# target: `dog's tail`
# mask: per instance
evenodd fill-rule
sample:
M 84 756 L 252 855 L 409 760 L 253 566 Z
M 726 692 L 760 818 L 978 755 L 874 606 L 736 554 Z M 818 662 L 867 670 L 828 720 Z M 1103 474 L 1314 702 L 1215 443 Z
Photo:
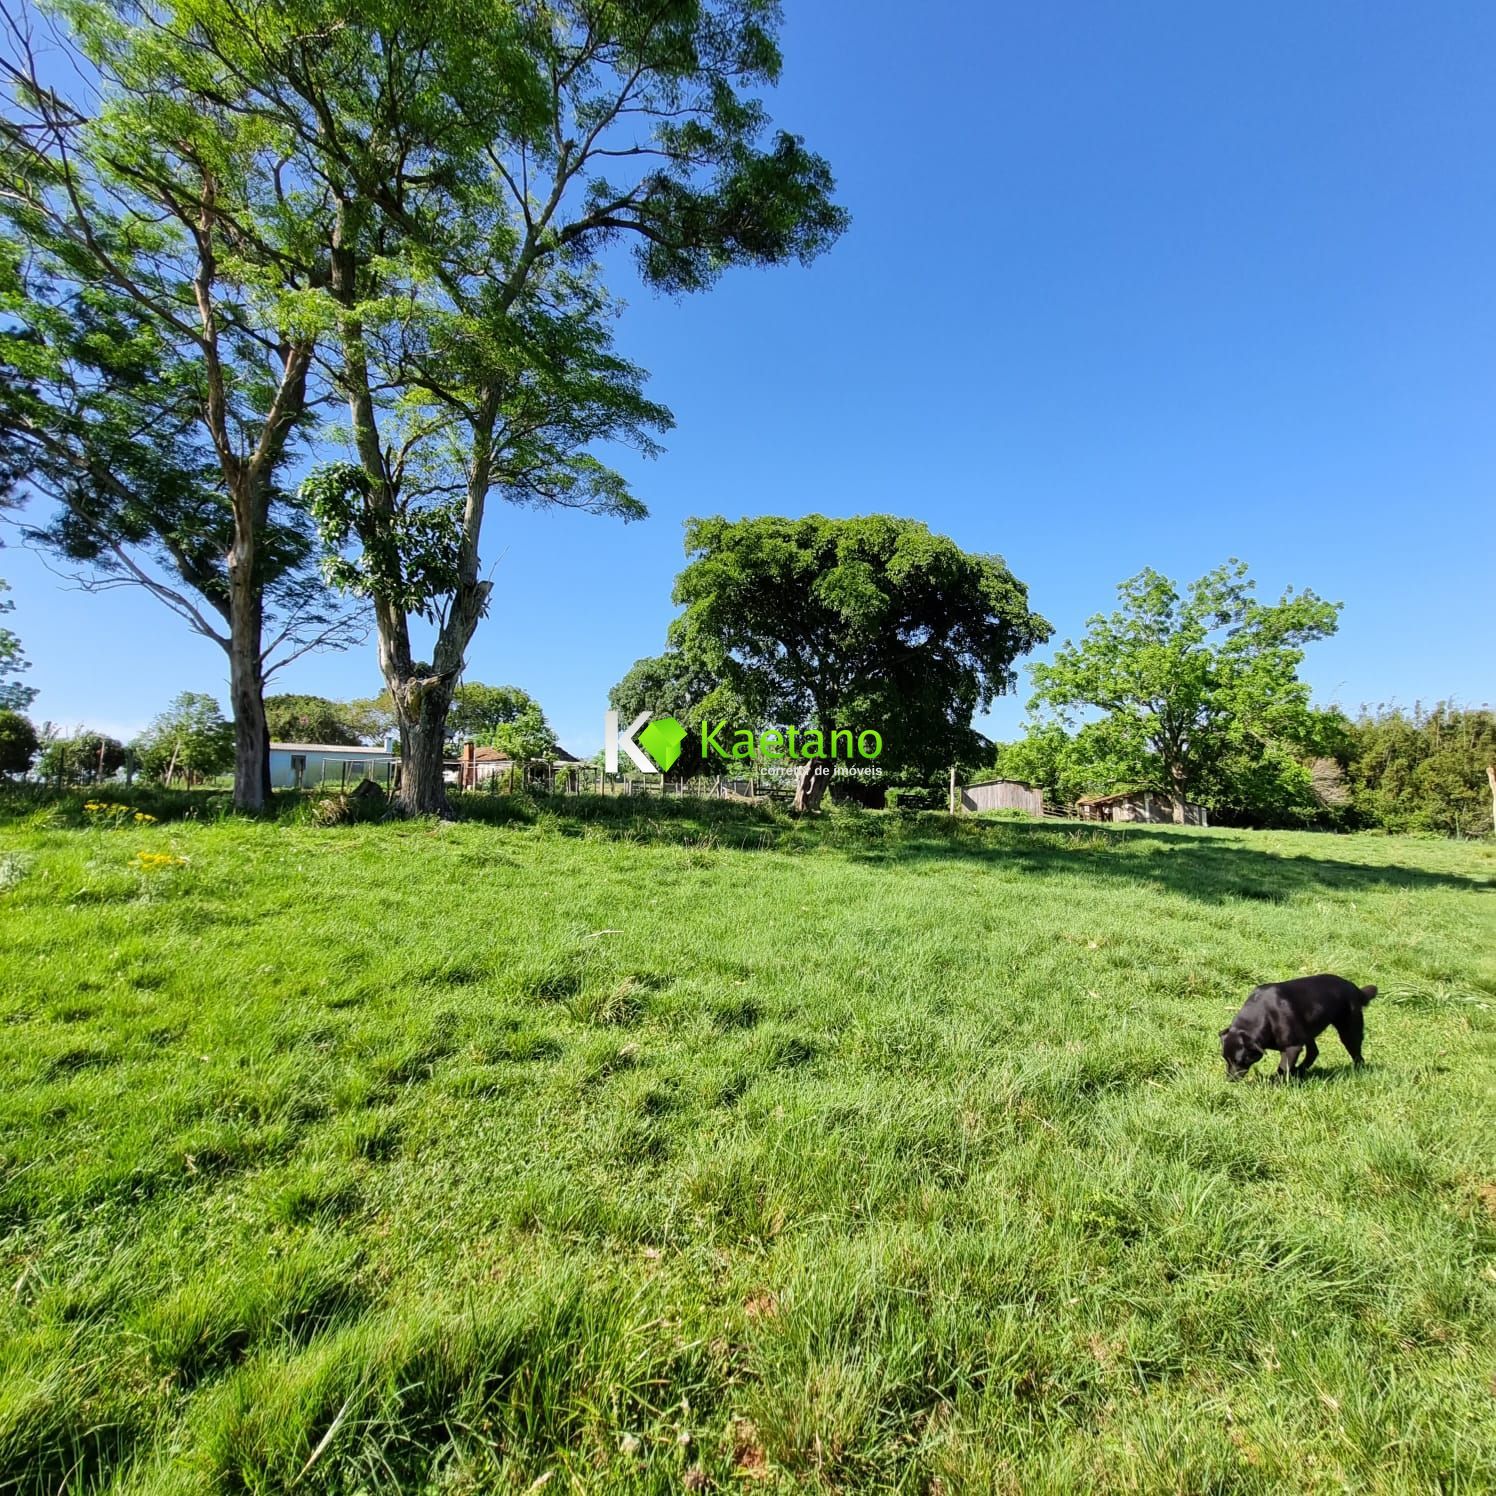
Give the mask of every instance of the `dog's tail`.
M 1374 985 L 1367 985 L 1360 988 L 1360 992 L 1362 1000 L 1360 1006 L 1363 1007 L 1376 997 L 1378 988 Z

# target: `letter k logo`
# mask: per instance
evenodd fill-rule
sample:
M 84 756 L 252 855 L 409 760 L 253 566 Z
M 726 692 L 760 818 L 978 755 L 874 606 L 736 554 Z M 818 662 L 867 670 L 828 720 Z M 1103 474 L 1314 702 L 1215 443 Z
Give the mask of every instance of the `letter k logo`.
M 605 715 L 605 767 L 608 774 L 618 773 L 618 752 L 621 747 L 637 769 L 644 773 L 665 772 L 677 761 L 686 732 L 673 717 L 665 716 L 651 722 L 648 710 L 639 713 L 626 730 L 619 731 L 617 711 L 608 711 Z M 634 738 L 642 730 L 643 748 Z M 645 748 L 653 758 L 646 757 Z

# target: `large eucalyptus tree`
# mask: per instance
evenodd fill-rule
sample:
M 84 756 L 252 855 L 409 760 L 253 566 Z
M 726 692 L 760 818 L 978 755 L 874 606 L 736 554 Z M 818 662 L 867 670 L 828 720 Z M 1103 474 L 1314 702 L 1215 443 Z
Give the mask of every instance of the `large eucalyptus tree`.
M 0 461 L 57 505 L 49 518 L 30 525 L 32 536 L 87 568 L 90 585 L 139 584 L 227 652 L 235 733 L 235 803 L 242 810 L 258 810 L 270 793 L 263 688 L 273 658 L 353 638 L 350 620 L 329 602 L 315 569 L 314 537 L 285 480 L 314 403 L 313 352 L 319 330 L 309 292 L 325 279 L 330 209 L 286 196 L 279 174 L 290 141 L 199 66 L 183 72 L 157 46 L 159 16 L 133 7 L 82 4 L 66 7 L 71 30 L 34 46 L 29 13 L 2 7 L 10 104 L 0 128 Z M 61 50 L 76 88 L 68 95 L 37 67 L 38 52 Z
M 385 5 L 349 0 L 181 0 L 158 7 L 153 55 L 172 54 L 183 83 L 202 92 L 202 70 L 215 74 L 216 100 L 293 144 L 279 178 L 328 236 L 316 323 L 327 330 L 324 372 L 348 407 L 347 460 L 322 466 L 303 489 L 333 551 L 333 578 L 372 599 L 382 667 L 402 733 L 403 802 L 410 811 L 441 811 L 445 718 L 492 584 L 482 575 L 480 543 L 488 500 L 566 506 L 633 519 L 644 507 L 592 448 L 607 441 L 651 451 L 670 415 L 642 395 L 643 371 L 615 352 L 600 253 L 610 241 L 631 242 L 643 280 L 668 293 L 703 289 L 727 266 L 813 258 L 843 229 L 827 165 L 792 136 L 774 133 L 752 91 L 776 80 L 778 6 L 754 0 Z M 423 619 L 434 635 L 430 660 L 419 658 L 413 624 Z

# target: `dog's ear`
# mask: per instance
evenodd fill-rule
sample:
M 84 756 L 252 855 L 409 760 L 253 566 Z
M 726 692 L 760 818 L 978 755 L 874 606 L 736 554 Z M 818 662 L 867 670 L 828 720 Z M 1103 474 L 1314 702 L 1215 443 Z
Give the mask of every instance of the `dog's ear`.
M 1368 1003 L 1376 997 L 1378 989 L 1375 985 L 1365 985 L 1361 989 L 1364 999 Z
M 1218 1037 L 1223 1039 L 1230 1031 L 1229 1026 L 1219 1031 Z

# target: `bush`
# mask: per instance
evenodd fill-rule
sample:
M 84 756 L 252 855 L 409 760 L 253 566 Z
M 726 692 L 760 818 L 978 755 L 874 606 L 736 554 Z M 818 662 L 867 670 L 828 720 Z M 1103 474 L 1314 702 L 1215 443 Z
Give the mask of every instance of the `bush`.
M 388 801 L 384 790 L 373 781 L 366 778 L 350 792 L 330 795 L 314 801 L 311 814 L 314 824 L 325 826 L 373 822 L 383 818 L 387 809 Z
M 113 777 L 126 762 L 126 749 L 117 739 L 95 731 L 80 728 L 70 737 L 51 737 L 41 746 L 35 769 L 39 776 L 53 783 L 70 784 L 96 784 Z
M 949 810 L 949 790 L 940 790 L 925 786 L 905 786 L 889 789 L 886 794 L 886 804 L 889 809 L 926 811 L 931 810 Z
M 36 730 L 28 718 L 15 711 L 0 711 L 0 773 L 8 776 L 26 773 L 39 750 L 40 744 Z

